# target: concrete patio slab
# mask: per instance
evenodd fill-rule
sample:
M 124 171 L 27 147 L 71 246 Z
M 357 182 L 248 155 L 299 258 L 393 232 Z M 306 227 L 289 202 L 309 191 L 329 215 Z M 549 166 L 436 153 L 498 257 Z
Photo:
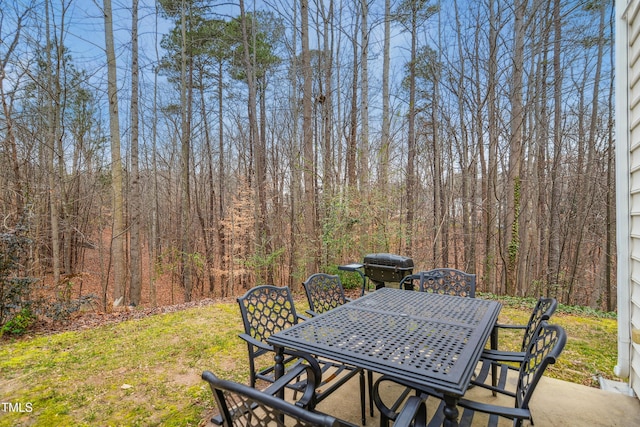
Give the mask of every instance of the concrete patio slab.
M 533 414 L 536 427 L 555 427 L 559 426 L 574 427 L 618 427 L 640 426 L 640 399 L 616 392 L 602 390 L 564 381 L 543 377 L 536 390 L 530 406 Z M 360 426 L 360 413 L 358 381 L 356 377 L 320 404 L 317 409 Z M 467 396 L 472 399 L 492 403 L 512 405 L 512 400 L 501 397 L 494 398 L 489 391 L 477 387 L 468 391 Z M 378 410 L 375 410 L 373 419 L 367 414 L 367 426 L 379 426 Z M 427 399 L 428 414 L 432 414 L 436 407 L 436 399 Z M 500 425 L 511 426 L 511 421 L 504 419 Z M 382 390 L 383 396 L 387 393 L 392 394 L 395 390 Z M 473 425 L 482 425 L 482 419 Z

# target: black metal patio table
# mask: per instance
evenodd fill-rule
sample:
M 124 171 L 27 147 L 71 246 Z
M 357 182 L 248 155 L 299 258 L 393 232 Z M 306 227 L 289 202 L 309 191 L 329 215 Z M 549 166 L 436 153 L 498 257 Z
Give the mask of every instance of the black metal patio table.
M 442 392 L 445 396 L 445 426 L 458 426 L 457 401 L 466 391 L 479 358 L 500 312 L 501 304 L 493 301 L 387 288 L 383 288 L 277 333 L 267 339 L 276 349 L 276 376 L 284 374 L 284 367 L 282 363 L 284 348 L 289 348 L 349 364 L 383 374 L 408 379 L 422 386 Z

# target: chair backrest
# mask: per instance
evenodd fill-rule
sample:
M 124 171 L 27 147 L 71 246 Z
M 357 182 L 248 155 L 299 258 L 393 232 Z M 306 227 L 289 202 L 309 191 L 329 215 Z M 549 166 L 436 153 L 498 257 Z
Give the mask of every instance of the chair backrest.
M 263 285 L 252 288 L 236 300 L 239 304 L 243 321 L 245 331 L 247 334 L 260 341 L 265 342 L 268 337 L 297 323 L 298 319 L 291 293 L 288 287 L 278 287 L 271 285 Z
M 476 275 L 464 272 L 456 269 L 448 268 L 438 268 L 427 271 L 420 272 L 420 291 L 437 293 L 457 296 L 461 296 L 475 298 Z
M 536 386 L 549 364 L 554 364 L 563 350 L 566 343 L 566 334 L 563 328 L 558 325 L 552 324 L 542 321 L 539 326 L 534 335 L 520 368 L 516 393 L 516 407 L 523 408 L 527 408 Z
M 315 314 L 320 314 L 330 310 L 346 303 L 346 299 L 343 286 L 340 280 L 339 276 L 322 273 L 317 273 L 310 276 L 303 284 L 309 304 L 310 310 Z
M 279 398 L 243 384 L 220 379 L 209 371 L 204 371 L 201 377 L 209 383 L 213 393 L 223 421 L 223 425 L 227 427 L 236 426 L 274 426 L 281 427 L 288 426 L 311 427 L 334 427 L 346 425 L 340 421 L 328 415 L 310 411 Z
M 526 352 L 541 322 L 549 320 L 557 308 L 557 300 L 553 298 L 540 297 L 533 310 L 530 318 L 526 327 L 521 348 L 521 352 Z

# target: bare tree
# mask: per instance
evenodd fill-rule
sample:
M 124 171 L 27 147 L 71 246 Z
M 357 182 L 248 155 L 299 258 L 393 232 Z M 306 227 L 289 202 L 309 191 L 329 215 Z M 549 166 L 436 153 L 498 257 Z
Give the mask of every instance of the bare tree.
M 510 127 L 509 157 L 506 181 L 506 195 L 507 199 L 506 212 L 506 219 L 504 225 L 504 242 L 503 255 L 505 270 L 505 282 L 507 295 L 515 295 L 517 287 L 517 268 L 520 251 L 520 229 L 519 225 L 521 205 L 521 187 L 522 183 L 521 176 L 524 116 L 523 107 L 523 72 L 524 64 L 525 16 L 527 2 L 523 0 L 515 0 L 514 13 L 514 37 L 513 66 L 510 91 L 510 104 L 511 108 Z
M 11 59 L 12 61 L 20 40 L 24 23 L 28 19 L 33 7 L 29 5 L 19 12 L 16 10 L 16 20 L 14 29 L 6 30 L 4 19 L 0 19 L 0 40 L 2 40 L 2 46 L 6 46 L 6 50 L 2 50 L 2 58 L 0 58 L 0 98 L 6 128 L 5 133 L 6 152 L 10 153 L 8 158 L 13 174 L 13 179 L 11 184 L 12 190 L 9 197 L 14 198 L 13 207 L 15 219 L 22 215 L 23 205 L 23 199 L 22 180 L 20 170 L 20 164 L 18 160 L 18 152 L 15 135 L 13 130 L 12 107 L 12 103 L 9 99 L 9 95 L 5 90 L 5 85 L 6 69 Z M 4 12 L 10 12 L 8 8 Z
M 390 133 L 390 81 L 390 43 L 391 11 L 391 4 L 390 0 L 385 0 L 384 19 L 384 36 L 382 82 L 382 111 L 381 140 L 379 158 L 379 177 L 381 193 L 386 196 L 389 182 Z
M 192 72 L 192 67 L 187 55 L 187 9 L 189 9 L 184 0 L 182 0 L 180 9 L 181 49 L 180 76 L 181 120 L 181 139 L 180 143 L 181 175 L 180 210 L 180 250 L 181 284 L 183 288 L 185 301 L 191 301 L 193 286 L 192 267 L 191 258 L 192 254 L 190 233 L 191 219 L 191 195 L 190 180 L 191 176 L 190 169 L 191 162 L 190 158 L 191 150 L 190 144 L 191 132 L 191 106 L 192 86 L 191 82 Z
M 611 12 L 611 3 L 514 0 L 480 2 L 409 0 L 379 3 L 363 0 L 344 5 L 331 0 L 317 3 L 273 0 L 274 16 L 254 10 L 243 0 L 240 16 L 231 19 L 203 0 L 160 0 L 161 12 L 176 24 L 161 42 L 167 54 L 159 61 L 166 80 L 155 77 L 153 97 L 145 97 L 142 74 L 143 34 L 137 31 L 139 0 L 132 3 L 132 57 L 117 64 L 128 79 L 117 82 L 115 59 L 111 3 L 105 0 L 105 41 L 107 45 L 109 129 L 100 122 L 96 75 L 75 71 L 74 45 L 64 46 L 64 32 L 75 20 L 58 21 L 72 1 L 43 3 L 42 28 L 30 33 L 25 6 L 1 9 L 0 83 L 0 156 L 7 167 L 0 172 L 0 191 L 4 215 L 18 215 L 20 206 L 30 207 L 41 274 L 83 293 L 65 275 L 81 271 L 83 235 L 94 237 L 91 220 L 113 221 L 112 260 L 103 263 L 116 271 L 102 282 L 114 287 L 114 302 L 141 302 L 138 282 L 143 223 L 150 224 L 149 239 L 152 303 L 155 277 L 163 273 L 170 277 L 170 301 L 196 299 L 200 290 L 229 295 L 262 280 L 295 286 L 303 275 L 380 250 L 414 256 L 419 268 L 445 264 L 477 272 L 480 286 L 489 292 L 532 295 L 542 292 L 561 292 L 566 301 L 614 306 L 611 232 L 612 202 L 610 111 L 605 107 L 611 98 L 610 33 L 599 7 Z M 123 200 L 124 162 L 121 157 L 117 98 L 130 100 L 130 174 Z M 265 30 L 263 19 L 288 23 L 286 47 L 274 42 L 275 31 Z M 126 254 L 130 247 L 131 283 L 127 283 Z M 374 25 L 384 15 L 384 41 Z M 378 172 L 376 191 L 363 197 L 371 182 Z M 112 180 L 104 180 L 103 165 L 109 166 Z M 105 130 L 109 132 L 111 148 L 102 143 Z M 405 71 L 394 75 L 394 58 Z M 393 43 L 395 36 L 404 37 L 406 46 Z M 112 210 L 101 202 L 110 193 Z M 381 56 L 382 68 L 368 67 Z M 124 224 L 124 200 L 127 204 L 128 228 Z M 81 116 L 86 106 L 94 118 Z M 150 145 L 142 143 L 148 129 Z
M 324 203 L 327 204 L 334 193 L 336 180 L 334 176 L 334 156 L 333 152 L 334 142 L 332 131 L 333 119 L 332 121 L 333 107 L 333 80 L 334 76 L 333 69 L 333 29 L 334 7 L 334 1 L 330 0 L 327 11 L 324 7 L 324 2 L 320 2 L 320 12 L 323 18 L 323 49 L 320 58 L 322 65 L 321 69 L 324 77 L 322 84 L 322 92 L 320 96 L 320 100 L 322 109 L 322 139 L 323 151 L 322 156 L 323 164 L 322 181 L 323 185 Z
M 418 38 L 420 25 L 437 11 L 437 7 L 428 4 L 429 2 L 421 0 L 402 0 L 395 12 L 395 17 L 409 33 L 411 38 L 410 57 L 408 64 L 408 91 L 409 98 L 407 112 L 407 137 L 406 186 L 406 199 L 405 204 L 406 232 L 402 252 L 411 255 L 413 246 L 412 241 L 415 211 L 416 169 L 417 144 L 416 139 L 416 83 L 417 75 L 416 64 L 418 57 Z M 438 145 L 435 131 L 433 142 L 436 149 Z M 435 200 L 440 200 L 439 194 L 434 194 Z M 435 115 L 435 106 L 430 111 Z M 436 159 L 437 154 L 433 154 Z
M 150 298 L 152 306 L 157 306 L 157 293 L 155 267 L 160 262 L 161 256 L 161 243 L 159 225 L 159 209 L 158 168 L 157 136 L 158 132 L 158 69 L 154 70 L 153 90 L 152 113 L 151 146 L 152 144 L 151 157 L 152 183 L 150 184 L 152 196 L 151 217 L 149 231 L 149 262 L 151 274 L 149 276 Z M 157 39 L 158 31 L 158 4 L 156 1 L 154 14 L 155 34 L 156 36 L 154 46 L 155 59 L 158 63 L 160 58 Z
M 346 157 L 347 190 L 349 193 L 356 190 L 357 186 L 357 159 L 358 145 L 357 141 L 358 129 L 358 107 L 357 109 L 358 101 L 358 66 L 359 62 L 358 57 L 358 27 L 360 19 L 360 15 L 356 15 L 354 29 L 352 40 L 352 49 L 353 53 L 351 75 L 352 73 L 350 105 L 349 114 L 349 133 L 347 138 Z
M 129 205 L 130 209 L 130 270 L 131 268 L 129 300 L 132 305 L 139 305 L 141 301 L 142 282 L 141 232 L 140 226 L 141 210 L 141 198 L 139 164 L 139 78 L 138 51 L 138 0 L 132 0 L 132 35 L 131 92 L 131 185 Z
M 111 155 L 113 226 L 112 231 L 112 250 L 114 291 L 113 296 L 113 305 L 118 306 L 124 302 L 126 273 L 125 268 L 125 232 L 123 193 L 123 176 L 121 156 L 117 78 L 117 71 L 114 42 L 113 27 L 113 17 L 111 0 L 103 0 L 105 33 L 105 42 L 107 62 L 108 78 L 109 120 Z
M 46 50 L 48 71 L 47 76 L 47 86 L 49 93 L 47 100 L 47 115 L 48 131 L 46 141 L 46 149 L 48 177 L 48 181 L 51 236 L 52 266 L 54 287 L 60 283 L 61 273 L 60 236 L 59 214 L 60 210 L 59 204 L 61 200 L 59 182 L 61 178 L 56 167 L 56 155 L 57 141 L 59 137 L 59 129 L 58 124 L 60 83 L 58 78 L 61 58 L 56 54 L 56 70 L 51 69 L 54 63 L 52 52 L 54 46 L 51 38 L 49 1 L 45 6 L 46 22 Z
M 369 69 L 368 65 L 369 57 L 369 30 L 368 21 L 369 9 L 368 0 L 360 0 L 361 6 L 361 47 L 360 58 L 362 80 L 360 90 L 361 94 L 360 98 L 361 132 L 359 156 L 360 156 L 359 178 L 361 191 L 367 193 L 369 185 L 369 103 Z
M 497 254 L 496 209 L 497 202 L 498 144 L 499 133 L 497 84 L 498 58 L 498 48 L 497 43 L 498 33 L 496 12 L 495 7 L 497 3 L 493 0 L 489 0 L 489 26 L 488 41 L 489 49 L 487 83 L 488 129 L 488 137 L 489 141 L 487 153 L 487 159 L 483 169 L 485 177 L 483 184 L 484 240 L 483 238 L 485 259 L 483 265 L 484 281 L 489 284 L 489 289 L 497 294 L 498 290 L 496 275 L 495 259 Z M 480 158 L 484 159 L 484 150 L 480 150 Z
M 562 85 L 563 81 L 562 77 L 561 54 L 562 29 L 560 13 L 560 0 L 554 1 L 552 16 L 554 32 L 553 51 L 554 95 L 554 108 L 553 127 L 554 147 L 550 173 L 551 185 L 551 190 L 549 206 L 548 247 L 547 276 L 547 292 L 550 287 L 558 283 L 560 264 L 560 223 L 559 212 L 562 182 L 560 178 L 560 168 L 562 148 Z M 541 157 L 538 162 L 544 162 Z
M 318 256 L 316 248 L 317 242 L 316 219 L 316 194 L 314 170 L 313 130 L 312 115 L 312 78 L 311 59 L 309 41 L 309 7 L 308 0 L 301 0 L 301 36 L 302 58 L 303 86 L 302 90 L 303 96 L 303 124 L 302 128 L 303 148 L 303 164 L 304 200 L 305 247 L 306 275 L 317 270 L 317 264 Z

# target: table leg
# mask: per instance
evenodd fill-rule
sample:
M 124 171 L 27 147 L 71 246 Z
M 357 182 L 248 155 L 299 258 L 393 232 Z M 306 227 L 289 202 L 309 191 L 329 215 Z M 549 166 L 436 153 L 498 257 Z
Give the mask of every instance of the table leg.
M 444 397 L 445 405 L 444 410 L 444 414 L 443 427 L 458 427 L 458 416 L 459 412 L 457 407 L 458 397 L 453 395 L 445 394 Z
M 283 376 L 285 372 L 284 361 L 284 348 L 279 346 L 274 346 L 275 351 L 274 362 L 275 360 L 274 371 L 275 381 Z M 278 392 L 277 396 L 282 399 L 284 399 L 284 388 Z

